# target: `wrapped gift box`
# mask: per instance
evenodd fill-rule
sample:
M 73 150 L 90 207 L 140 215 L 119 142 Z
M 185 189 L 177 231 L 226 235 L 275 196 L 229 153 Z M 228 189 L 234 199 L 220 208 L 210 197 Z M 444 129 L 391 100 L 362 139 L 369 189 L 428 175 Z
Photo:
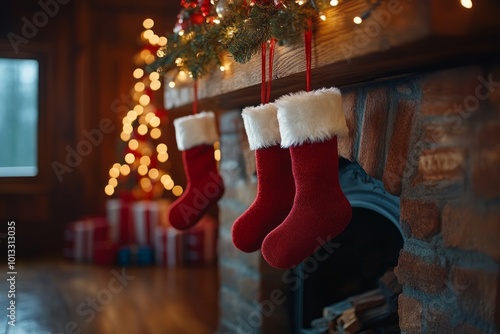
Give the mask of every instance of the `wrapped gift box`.
M 204 215 L 198 224 L 185 232 L 185 258 L 187 263 L 192 264 L 209 264 L 214 262 L 216 258 L 216 246 L 218 227 L 217 221 L 209 215 Z
M 158 200 L 156 201 L 144 201 L 134 202 L 131 207 L 132 208 L 134 227 L 134 235 L 136 243 L 140 246 L 153 246 L 154 242 L 154 231 L 157 226 L 167 226 L 167 222 L 169 202 L 165 200 Z
M 66 243 L 64 252 L 66 257 L 77 261 L 84 262 L 92 261 L 94 258 L 94 251 L 97 245 L 110 241 L 110 230 L 108 221 L 102 217 L 95 217 L 80 220 L 75 222 L 69 223 L 66 228 L 65 235 L 65 243 Z
M 162 266 L 173 267 L 184 264 L 185 260 L 184 251 L 184 241 L 185 233 L 177 230 L 172 227 L 157 226 L 155 229 L 154 237 L 155 259 L 157 264 Z
M 127 245 L 131 244 L 135 241 L 134 234 L 133 218 L 131 212 L 131 200 L 127 199 L 120 199 L 110 199 L 106 201 L 106 215 L 111 227 L 111 240 L 120 245 Z

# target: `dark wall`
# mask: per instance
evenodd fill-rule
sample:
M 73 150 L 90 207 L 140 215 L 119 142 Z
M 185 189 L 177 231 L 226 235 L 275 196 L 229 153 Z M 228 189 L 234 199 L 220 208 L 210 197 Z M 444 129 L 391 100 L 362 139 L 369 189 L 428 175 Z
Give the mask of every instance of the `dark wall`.
M 61 253 L 63 224 L 82 216 L 103 213 L 105 197 L 103 190 L 107 182 L 109 168 L 118 158 L 117 142 L 119 138 L 122 115 L 117 110 L 116 106 L 125 105 L 121 96 L 128 94 L 134 82 L 131 74 L 134 68 L 133 57 L 139 46 L 138 40 L 144 18 L 150 17 L 155 20 L 155 32 L 163 34 L 173 27 L 179 4 L 175 2 L 149 0 L 145 1 L 71 1 L 67 0 L 17 1 L 11 0 L 2 2 L 0 17 L 0 56 L 22 56 L 39 58 L 41 67 L 40 80 L 39 176 L 30 179 L 0 178 L 0 233 L 5 233 L 7 221 L 16 221 L 16 254 L 29 256 Z M 73 167 L 67 164 L 68 147 L 75 150 L 85 137 L 84 133 L 99 129 L 103 133 L 102 142 L 92 146 L 91 153 L 85 156 Z M 38 12 L 49 12 L 40 5 L 46 3 L 50 11 L 46 21 L 41 21 L 35 33 L 26 38 L 26 21 L 33 22 Z M 53 167 L 55 161 L 69 168 L 58 177 Z M 100 127 L 109 118 L 114 130 L 105 132 Z M 22 43 L 11 43 L 13 37 L 12 32 L 24 39 Z M 43 14 L 38 18 L 43 20 Z

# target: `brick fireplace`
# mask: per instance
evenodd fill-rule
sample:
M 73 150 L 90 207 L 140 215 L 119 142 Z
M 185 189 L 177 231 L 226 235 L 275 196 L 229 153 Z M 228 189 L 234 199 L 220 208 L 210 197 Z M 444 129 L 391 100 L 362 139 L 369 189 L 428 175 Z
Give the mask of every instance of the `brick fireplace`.
M 498 63 L 482 62 L 472 65 L 429 71 L 342 87 L 344 110 L 350 132 L 348 137 L 339 139 L 339 153 L 341 157 L 358 163 L 368 175 L 381 182 L 387 192 L 400 198 L 400 219 L 398 223 L 405 240 L 394 271 L 403 288 L 398 307 L 400 328 L 403 333 L 495 333 L 500 331 L 500 151 L 500 67 Z M 225 197 L 219 202 L 221 226 L 219 238 L 220 302 L 220 333 L 287 333 L 292 331 L 294 295 L 284 278 L 287 273 L 269 267 L 259 253 L 245 254 L 233 248 L 230 231 L 233 222 L 253 201 L 257 184 L 253 152 L 249 151 L 239 110 L 231 110 L 220 113 L 220 125 L 222 158 L 220 166 L 226 186 Z

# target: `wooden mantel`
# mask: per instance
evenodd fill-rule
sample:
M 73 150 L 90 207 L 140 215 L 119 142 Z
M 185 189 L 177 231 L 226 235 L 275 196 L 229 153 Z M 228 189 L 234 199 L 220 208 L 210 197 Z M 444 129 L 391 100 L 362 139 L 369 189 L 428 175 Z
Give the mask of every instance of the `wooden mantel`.
M 312 78 L 312 88 L 327 86 L 345 86 L 409 73 L 420 70 L 426 70 L 434 66 L 450 66 L 468 62 L 485 60 L 500 55 L 500 2 L 496 0 L 473 1 L 472 9 L 463 8 L 459 0 L 383 0 L 381 6 L 359 26 L 353 23 L 352 18 L 364 12 L 368 7 L 366 0 L 352 0 L 340 4 L 326 13 L 327 21 L 318 22 L 313 41 Z M 261 64 L 258 55 L 246 64 L 239 64 L 227 58 L 226 71 L 214 70 L 211 74 L 199 81 L 199 98 L 201 108 L 236 108 L 260 103 Z M 303 46 L 287 47 L 281 46 L 276 49 L 272 87 L 272 99 L 305 88 L 305 56 Z M 192 81 L 172 88 L 165 85 L 165 104 L 167 109 L 189 109 L 193 99 Z

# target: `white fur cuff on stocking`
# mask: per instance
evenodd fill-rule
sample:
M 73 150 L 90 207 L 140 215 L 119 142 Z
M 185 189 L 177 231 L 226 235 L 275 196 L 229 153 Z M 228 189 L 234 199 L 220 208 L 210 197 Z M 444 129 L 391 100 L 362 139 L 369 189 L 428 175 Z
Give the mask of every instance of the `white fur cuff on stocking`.
M 277 115 L 281 137 L 281 145 L 286 148 L 292 146 L 300 145 L 306 142 L 320 142 L 331 138 L 335 136 L 342 136 L 348 134 L 348 130 L 344 113 L 342 107 L 342 98 L 340 90 L 336 88 L 329 88 L 306 92 L 301 92 L 294 94 L 284 96 L 275 101 L 278 110 Z
M 213 112 L 200 112 L 200 113 L 175 119 L 173 123 L 174 123 L 176 139 L 178 148 L 180 151 L 184 151 L 196 146 L 204 144 L 207 145 L 213 145 L 218 139 L 217 129 L 215 120 L 215 116 Z
M 280 143 L 280 135 L 277 117 L 277 110 L 275 105 L 270 103 L 271 104 L 260 105 L 256 107 L 248 107 L 242 110 L 242 114 L 244 125 L 248 138 L 249 145 L 251 150 L 274 146 Z

